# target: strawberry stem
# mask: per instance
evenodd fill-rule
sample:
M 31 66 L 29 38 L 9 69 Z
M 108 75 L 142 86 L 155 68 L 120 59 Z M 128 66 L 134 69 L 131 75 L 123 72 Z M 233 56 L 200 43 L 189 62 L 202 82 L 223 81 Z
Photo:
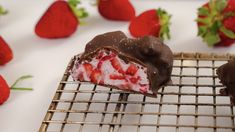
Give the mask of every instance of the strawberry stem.
M 77 8 L 77 5 L 82 3 L 79 1 L 81 0 L 68 0 L 68 3 L 71 9 L 75 15 L 79 20 L 79 18 L 83 19 L 81 18 L 85 18 L 88 16 L 88 12 L 84 9 L 86 8 Z
M 7 10 L 5 10 L 1 5 L 0 8 L 0 16 L 3 15 L 7 14 Z
M 11 87 L 11 90 L 15 90 L 24 91 L 32 91 L 34 89 L 32 88 L 21 88 L 13 87 L 15 88 Z
M 18 83 L 26 79 L 32 78 L 34 76 L 28 75 L 24 75 L 26 76 L 22 76 L 16 80 L 13 84 L 10 89 L 13 90 L 29 90 L 30 91 L 34 89 L 31 88 L 17 87 L 16 86 Z

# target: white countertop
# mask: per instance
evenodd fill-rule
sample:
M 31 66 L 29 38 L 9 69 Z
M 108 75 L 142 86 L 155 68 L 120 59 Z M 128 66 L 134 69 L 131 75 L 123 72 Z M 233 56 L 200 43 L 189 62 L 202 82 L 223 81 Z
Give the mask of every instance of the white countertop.
M 121 30 L 128 34 L 128 22 L 123 22 L 109 21 L 102 18 L 97 12 L 96 7 L 92 7 L 87 2 L 85 5 L 91 15 L 85 20 L 87 25 L 80 26 L 73 36 L 65 39 L 58 39 L 52 40 L 39 38 L 34 33 L 34 27 L 40 17 L 51 3 L 54 1 L 52 0 L 0 0 L 0 4 L 9 10 L 9 14 L 0 18 L 0 34 L 10 45 L 14 53 L 14 59 L 7 65 L 0 67 L 0 74 L 4 76 L 8 83 L 12 84 L 19 76 L 29 74 L 34 76 L 34 78 L 25 82 L 26 86 L 31 86 L 35 89 L 30 92 L 20 92 L 12 91 L 9 100 L 4 105 L 0 106 L 0 132 L 28 132 L 37 131 L 39 128 L 60 81 L 64 71 L 71 57 L 83 51 L 86 43 L 94 37 L 95 35 L 110 31 Z M 141 0 L 132 0 L 132 2 L 135 7 L 138 14 L 145 10 L 160 7 L 166 9 L 169 13 L 173 15 L 171 30 L 172 39 L 166 42 L 174 52 L 213 52 L 220 53 L 235 52 L 235 45 L 228 48 L 208 48 L 197 35 L 197 29 L 195 21 L 196 17 L 196 9 L 207 0 Z

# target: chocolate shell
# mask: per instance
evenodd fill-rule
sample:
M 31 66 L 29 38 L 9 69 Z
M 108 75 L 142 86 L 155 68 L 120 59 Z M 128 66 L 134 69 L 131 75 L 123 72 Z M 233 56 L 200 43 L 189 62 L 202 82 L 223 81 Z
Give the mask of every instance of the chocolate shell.
M 230 96 L 231 103 L 234 104 L 235 104 L 235 60 L 232 60 L 227 63 L 223 65 L 218 68 L 216 74 L 217 72 L 218 78 L 219 78 L 221 83 L 227 87 L 225 88 L 220 90 L 220 92 L 223 96 L 224 95 Z

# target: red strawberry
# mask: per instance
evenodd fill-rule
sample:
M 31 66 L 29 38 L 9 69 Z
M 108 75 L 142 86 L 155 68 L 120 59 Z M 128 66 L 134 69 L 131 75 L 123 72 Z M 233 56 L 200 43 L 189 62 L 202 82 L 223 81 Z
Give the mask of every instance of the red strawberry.
M 130 0 L 98 0 L 98 10 L 101 15 L 105 18 L 112 20 L 115 20 L 128 21 L 135 17 L 135 12 L 134 8 L 130 2 L 128 1 Z
M 13 53 L 11 49 L 1 36 L 0 37 L 0 65 L 3 65 L 7 63 L 13 59 Z
M 41 18 L 37 24 L 35 28 L 35 32 L 39 37 L 46 38 L 62 38 L 67 37 L 74 33 L 76 30 L 79 23 L 78 17 L 86 17 L 87 15 L 87 13 L 82 8 L 78 9 L 76 7 L 80 2 L 77 0 L 70 0 L 66 1 L 62 0 L 57 0 L 51 5 Z
M 107 55 L 101 58 L 97 65 L 97 68 L 100 69 L 101 69 L 101 67 L 104 61 L 110 60 L 111 59 L 115 57 L 117 55 L 113 54 L 109 54 L 111 55 Z
M 235 41 L 235 0 L 214 0 L 205 4 L 201 7 L 198 10 L 198 16 L 197 20 L 198 26 L 198 36 L 202 37 L 204 42 L 206 42 L 210 47 L 215 46 L 228 46 L 232 45 Z
M 129 30 L 132 36 L 136 37 L 140 37 L 144 36 L 151 35 L 162 38 L 163 39 L 168 38 L 169 40 L 170 36 L 169 32 L 170 18 L 171 16 L 165 11 L 161 9 L 153 9 L 144 12 L 132 20 L 129 27 Z
M 83 66 L 85 69 L 86 73 L 88 77 L 90 76 L 93 70 L 93 66 L 92 65 L 88 63 L 84 63 Z
M 118 59 L 117 58 L 113 58 L 110 62 L 111 62 L 111 64 L 115 70 L 116 69 L 119 73 L 124 74 L 125 74 L 124 70 L 123 70 L 121 65 Z
M 126 71 L 126 74 L 133 75 L 131 76 L 135 75 L 135 74 L 138 70 L 138 68 L 133 64 L 131 64 Z
M 103 57 L 104 53 L 105 52 L 101 52 L 97 55 L 99 56 L 96 56 L 96 59 L 101 59 Z
M 9 97 L 10 93 L 10 88 L 7 83 L 1 75 L 0 76 L 0 105 L 4 103 Z
M 16 82 L 12 85 L 14 86 L 9 87 L 9 86 L 3 77 L 0 75 L 0 105 L 1 105 L 9 98 L 10 94 L 10 89 L 15 90 L 32 90 L 32 88 L 19 88 L 15 87 L 18 82 L 23 80 L 26 79 L 33 77 L 28 75 L 27 76 L 23 76 L 16 80 Z
M 110 77 L 110 79 L 117 80 L 121 80 L 125 79 L 125 76 L 123 75 L 111 74 Z
M 90 78 L 92 82 L 99 84 L 102 78 L 102 74 L 100 70 L 98 69 L 94 69 L 91 74 Z

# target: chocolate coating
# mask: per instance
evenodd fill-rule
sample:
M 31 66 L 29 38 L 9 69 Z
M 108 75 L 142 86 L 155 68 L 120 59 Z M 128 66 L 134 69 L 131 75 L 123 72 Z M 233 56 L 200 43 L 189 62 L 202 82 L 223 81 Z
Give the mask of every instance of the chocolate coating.
M 131 39 L 126 37 L 126 36 L 123 32 L 119 31 L 114 31 L 116 32 L 111 32 L 103 34 L 97 36 L 86 45 L 85 51 L 83 55 L 81 56 L 81 60 L 85 59 L 88 57 L 99 48 L 111 48 L 116 50 L 121 54 L 127 56 L 133 60 L 142 64 L 147 67 L 148 71 L 147 69 L 148 78 L 150 82 L 150 87 L 153 92 L 153 93 L 157 94 L 158 89 L 162 86 L 166 84 L 171 81 L 171 75 L 173 63 L 173 54 L 169 47 L 166 45 L 159 39 L 153 36 L 147 36 L 135 39 Z
M 226 95 L 230 96 L 231 103 L 235 104 L 235 60 L 232 60 L 227 63 L 221 66 L 217 69 L 217 73 L 218 77 L 220 80 L 222 84 L 226 86 L 226 88 L 220 90 L 220 92 L 222 95 Z

